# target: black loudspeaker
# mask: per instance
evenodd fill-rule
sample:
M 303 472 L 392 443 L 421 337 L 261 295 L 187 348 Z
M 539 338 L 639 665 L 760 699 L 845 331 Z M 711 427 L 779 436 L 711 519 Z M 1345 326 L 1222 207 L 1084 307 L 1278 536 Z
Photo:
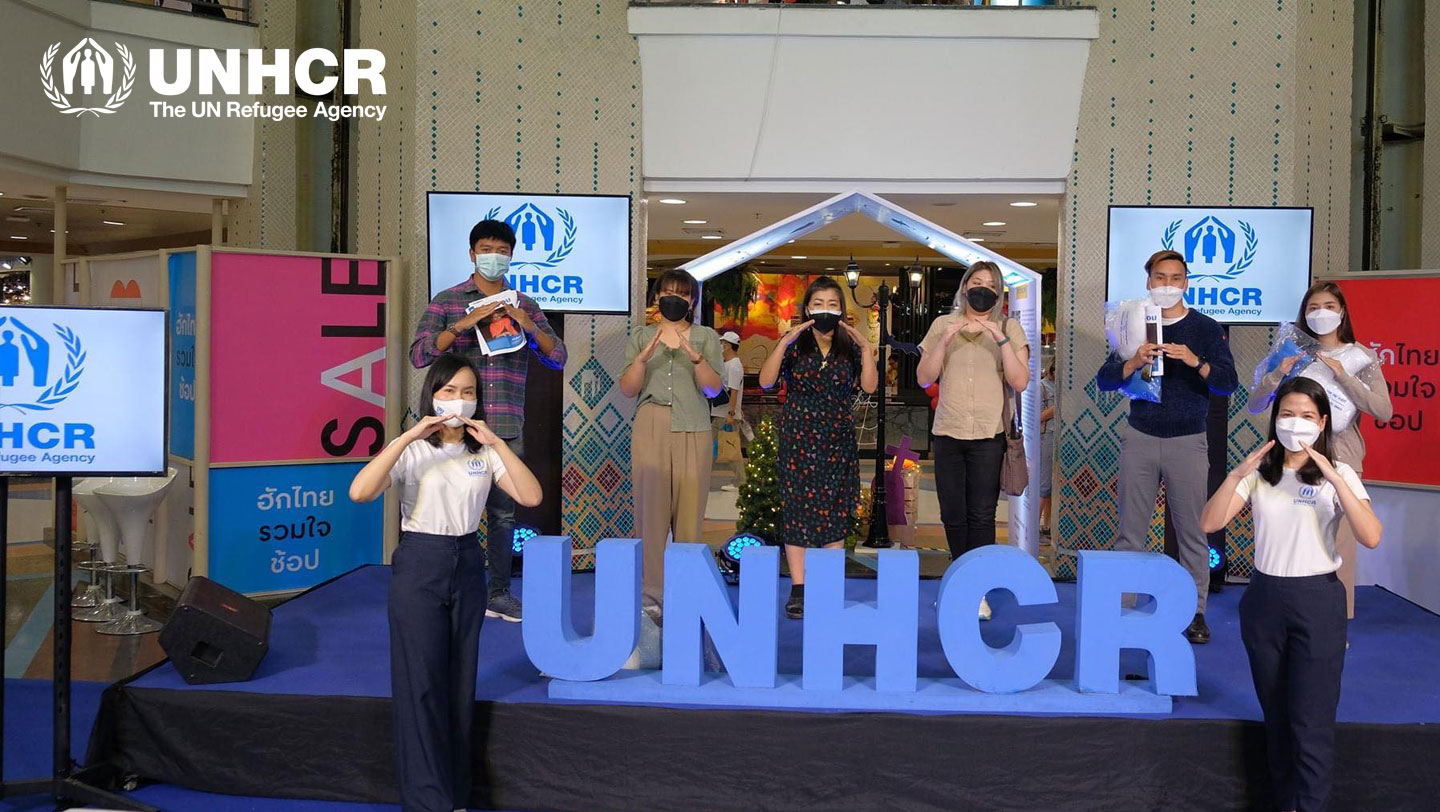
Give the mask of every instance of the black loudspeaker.
M 187 683 L 200 684 L 244 681 L 250 678 L 267 652 L 271 620 L 271 609 L 204 577 L 194 576 L 187 583 L 171 617 L 160 634 L 160 645 Z

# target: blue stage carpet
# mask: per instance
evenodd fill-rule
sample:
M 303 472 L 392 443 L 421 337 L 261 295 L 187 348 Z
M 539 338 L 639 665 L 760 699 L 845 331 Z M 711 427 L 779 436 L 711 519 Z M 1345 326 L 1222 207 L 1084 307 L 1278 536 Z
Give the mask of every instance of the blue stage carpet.
M 273 694 L 388 697 L 390 690 L 386 595 L 390 574 L 388 567 L 374 566 L 359 569 L 275 609 L 269 654 L 249 683 L 188 687 L 168 663 L 132 682 L 134 688 L 237 691 Z M 1440 721 L 1440 681 L 1429 676 L 1440 672 L 1440 618 L 1377 587 L 1357 589 L 1357 618 L 1351 625 L 1351 649 L 1347 657 L 1339 715 L 1341 721 L 1392 724 Z M 1239 633 L 1237 606 L 1244 587 L 1231 587 L 1210 598 L 1207 617 L 1213 633 L 1212 643 L 1196 647 L 1199 697 L 1176 699 L 1172 719 L 1261 719 Z M 550 703 L 543 681 L 524 654 L 519 625 L 488 618 L 482 630 L 477 698 L 502 702 Z M 1017 623 L 1054 621 L 1062 628 L 1064 644 L 1051 678 L 1068 680 L 1074 672 L 1074 584 L 1058 583 L 1059 604 L 1019 608 L 1007 591 L 990 595 L 995 619 L 982 625 L 984 637 L 993 646 L 1007 643 Z M 919 674 L 923 677 L 954 677 L 940 650 L 933 604 L 940 581 L 927 579 L 920 584 Z M 781 673 L 799 674 L 801 665 L 801 622 L 782 619 L 779 662 Z M 577 629 L 585 634 L 593 623 L 593 575 L 575 574 L 573 581 Z M 847 650 L 846 674 L 873 674 L 873 653 L 854 647 Z M 853 600 L 874 600 L 875 580 L 850 579 L 846 596 Z M 1123 673 L 1144 673 L 1144 654 L 1126 651 L 1121 658 Z M 788 581 L 783 581 L 778 600 L 788 591 Z

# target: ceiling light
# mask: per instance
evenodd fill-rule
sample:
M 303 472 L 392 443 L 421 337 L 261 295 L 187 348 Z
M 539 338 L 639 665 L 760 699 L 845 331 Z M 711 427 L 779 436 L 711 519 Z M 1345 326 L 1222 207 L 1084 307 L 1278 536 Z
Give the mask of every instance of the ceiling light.
M 808 259 L 808 256 L 800 255 L 791 256 L 791 260 L 804 260 Z
M 678 205 L 685 204 L 686 200 L 675 198 L 665 198 L 657 201 L 662 204 Z
M 1006 221 L 987 221 L 982 223 L 983 226 L 992 227 L 998 227 L 1007 225 Z
M 723 238 L 722 235 L 702 235 L 700 239 L 709 240 L 719 240 Z
M 9 239 L 16 240 L 27 240 L 28 237 L 21 235 L 11 235 Z
M 692 225 L 696 225 L 707 224 L 707 221 L 702 219 L 689 219 L 682 222 L 685 224 Z
M 104 220 L 103 223 L 107 225 L 114 226 L 123 226 L 126 224 L 123 222 L 108 220 Z
M 12 267 L 11 263 L 7 261 L 3 262 L 0 262 L 0 268 L 3 268 L 5 270 L 10 270 Z
M 972 242 L 977 243 L 981 243 L 986 242 L 984 238 L 977 237 L 967 238 Z
M 1036 202 L 1028 201 L 1016 201 L 1008 204 L 1013 207 L 1034 207 L 1038 205 Z

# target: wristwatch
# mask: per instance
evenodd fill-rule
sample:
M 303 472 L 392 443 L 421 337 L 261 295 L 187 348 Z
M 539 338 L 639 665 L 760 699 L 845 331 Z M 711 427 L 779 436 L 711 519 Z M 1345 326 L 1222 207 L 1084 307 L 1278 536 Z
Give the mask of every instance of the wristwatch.
M 462 334 L 463 331 L 457 327 L 452 325 L 445 330 L 452 334 L 455 338 L 459 338 Z

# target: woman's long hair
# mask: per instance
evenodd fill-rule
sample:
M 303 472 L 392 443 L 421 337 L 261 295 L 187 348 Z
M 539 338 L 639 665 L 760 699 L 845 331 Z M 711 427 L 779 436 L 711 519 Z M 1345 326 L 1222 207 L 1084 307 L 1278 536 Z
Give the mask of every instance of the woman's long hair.
M 964 316 L 971 310 L 965 295 L 966 287 L 972 276 L 982 271 L 988 271 L 992 282 L 991 287 L 998 296 L 996 303 L 987 314 L 988 319 L 1003 323 L 1006 300 L 1004 285 L 1001 271 L 995 263 L 988 261 L 979 261 L 970 266 L 963 275 L 953 303 L 953 312 L 957 315 Z
M 434 414 L 434 394 L 443 387 L 461 370 L 468 369 L 474 374 L 476 382 L 477 408 L 475 418 L 480 420 L 483 414 L 482 405 L 479 400 L 480 394 L 480 376 L 473 364 L 466 358 L 456 353 L 446 353 L 439 356 L 429 367 L 417 402 L 417 411 L 421 418 Z M 471 453 L 478 453 L 484 446 L 467 431 L 463 431 L 462 438 L 467 451 Z M 433 446 L 439 447 L 441 443 L 441 431 L 436 431 L 424 439 Z
M 809 320 L 809 304 L 816 293 L 823 290 L 833 290 L 839 296 L 841 316 L 840 321 L 843 326 L 849 313 L 844 290 L 833 278 L 826 276 L 819 276 L 812 281 L 807 288 L 802 301 L 801 320 Z M 841 325 L 837 327 L 832 335 L 831 351 L 836 354 L 836 358 L 851 361 L 857 360 L 858 353 L 853 341 Z M 801 355 L 820 352 L 812 329 L 808 329 L 796 340 L 797 352 Z
M 1314 338 L 1319 338 L 1309 326 L 1306 320 L 1307 307 L 1311 298 L 1315 295 L 1321 293 L 1329 293 L 1337 299 L 1343 311 L 1343 318 L 1336 332 L 1339 340 L 1344 343 L 1355 343 L 1356 341 L 1347 300 L 1342 289 L 1335 281 L 1322 281 L 1314 284 L 1308 289 L 1301 302 L 1295 324 L 1297 328 Z
M 1261 477 L 1272 486 L 1278 483 L 1282 475 L 1285 458 L 1287 451 L 1279 441 L 1276 432 L 1276 423 L 1283 399 L 1290 393 L 1304 395 L 1313 401 L 1323 424 L 1321 433 L 1312 447 L 1333 463 L 1330 408 L 1329 398 L 1323 386 L 1310 378 L 1297 376 L 1283 383 L 1277 390 L 1270 418 L 1269 439 L 1276 442 L 1266 453 L 1258 469 Z M 1309 458 L 1296 474 L 1300 481 L 1309 485 L 1319 485 L 1324 476 L 1314 460 Z

